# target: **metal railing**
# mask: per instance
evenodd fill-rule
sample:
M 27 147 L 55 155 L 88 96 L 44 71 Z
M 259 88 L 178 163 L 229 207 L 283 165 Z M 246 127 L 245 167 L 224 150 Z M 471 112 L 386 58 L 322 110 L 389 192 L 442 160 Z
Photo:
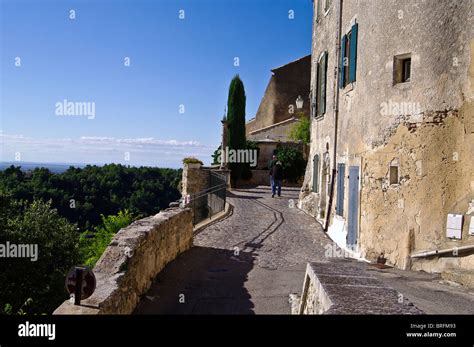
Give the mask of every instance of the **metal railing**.
M 206 219 L 210 219 L 216 214 L 224 210 L 225 209 L 227 184 L 225 176 L 214 172 L 210 171 L 210 187 L 197 193 L 190 195 L 189 200 L 185 207 L 192 208 L 194 217 L 193 222 L 194 226 Z

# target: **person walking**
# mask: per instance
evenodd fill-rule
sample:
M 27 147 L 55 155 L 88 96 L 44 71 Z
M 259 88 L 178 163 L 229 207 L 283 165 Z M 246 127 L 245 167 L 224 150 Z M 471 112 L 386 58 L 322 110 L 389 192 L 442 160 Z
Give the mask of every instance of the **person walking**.
M 274 181 L 272 171 L 273 167 L 277 161 L 277 159 L 276 155 L 273 155 L 271 160 L 269 161 L 268 166 L 269 170 L 270 182 L 272 193 L 274 189 Z
M 273 182 L 272 189 L 272 199 L 275 195 L 276 192 L 279 198 L 281 195 L 283 172 L 282 164 L 278 159 L 273 166 L 271 172 L 272 170 L 272 178 Z

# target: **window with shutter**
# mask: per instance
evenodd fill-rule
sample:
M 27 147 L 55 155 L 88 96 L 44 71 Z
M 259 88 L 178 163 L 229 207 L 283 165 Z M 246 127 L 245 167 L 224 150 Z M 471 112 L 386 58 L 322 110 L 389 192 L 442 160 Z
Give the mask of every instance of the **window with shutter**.
M 319 20 L 321 15 L 321 10 L 322 4 L 320 3 L 324 0 L 317 0 L 315 1 L 316 3 L 317 11 L 317 15 L 316 19 Z
M 327 58 L 328 54 L 326 50 L 322 55 L 320 59 L 319 68 L 320 82 L 319 101 L 318 114 L 321 115 L 325 114 L 326 110 L 326 94 L 327 72 Z
M 345 51 L 346 45 L 346 35 L 344 35 L 341 39 L 341 56 L 339 72 L 339 86 L 340 88 L 344 88 L 345 84 L 344 83 L 345 67 L 344 64 L 345 66 L 346 49 Z
M 318 115 L 319 96 L 320 90 L 320 75 L 319 60 L 316 64 L 316 86 L 314 96 L 313 108 L 314 112 L 314 116 L 317 117 Z
M 344 83 L 344 87 L 350 83 L 349 79 L 350 69 L 350 59 L 351 53 L 350 48 L 351 50 L 351 45 L 350 45 L 352 34 L 350 31 L 346 36 L 345 43 L 345 47 L 344 68 L 344 74 L 343 79 Z
M 313 158 L 313 180 L 312 191 L 316 193 L 320 192 L 319 191 L 319 174 L 320 166 L 319 159 L 319 155 L 316 154 Z
M 349 70 L 349 82 L 351 83 L 356 81 L 356 76 L 357 54 L 357 45 L 358 29 L 358 25 L 357 23 L 352 26 L 351 32 L 350 45 Z
M 337 179 L 337 192 L 336 209 L 336 213 L 341 216 L 343 216 L 344 197 L 344 193 L 345 185 L 344 187 L 345 169 L 345 164 L 340 163 L 342 164 L 338 164 Z
M 341 42 L 341 54 L 339 82 L 339 87 L 343 88 L 349 84 L 356 81 L 357 52 L 358 25 L 356 22 L 348 33 L 342 37 Z

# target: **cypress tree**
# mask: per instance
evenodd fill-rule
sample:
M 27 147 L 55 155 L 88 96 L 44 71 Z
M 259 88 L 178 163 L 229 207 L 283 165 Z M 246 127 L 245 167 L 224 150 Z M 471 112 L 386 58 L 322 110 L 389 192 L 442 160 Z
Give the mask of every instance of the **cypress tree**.
M 227 106 L 228 136 L 228 148 L 236 150 L 246 148 L 245 119 L 245 114 L 246 100 L 245 91 L 243 83 L 237 74 L 230 83 Z M 229 167 L 231 170 L 231 177 L 235 183 L 238 179 L 242 177 L 242 173 L 245 169 L 245 164 L 241 163 L 229 163 Z

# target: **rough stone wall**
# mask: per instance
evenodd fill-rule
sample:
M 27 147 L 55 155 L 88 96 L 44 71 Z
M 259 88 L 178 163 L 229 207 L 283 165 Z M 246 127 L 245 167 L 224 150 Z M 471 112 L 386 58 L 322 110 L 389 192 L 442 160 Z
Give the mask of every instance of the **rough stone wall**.
M 387 286 L 367 271 L 362 264 L 340 259 L 332 259 L 327 262 L 308 263 L 300 303 L 299 314 L 421 314 L 424 313 L 404 298 L 402 302 L 398 292 Z
M 254 141 L 264 139 L 269 139 L 279 141 L 290 141 L 289 134 L 294 125 L 298 122 L 298 118 L 294 117 L 296 118 L 291 118 L 285 121 L 266 128 L 260 129 L 253 132 L 248 133 L 247 139 Z
M 274 102 L 278 97 L 276 86 L 275 75 L 274 77 L 273 73 L 268 84 L 256 115 L 253 119 L 246 123 L 246 133 L 247 135 L 251 132 L 270 125 L 274 124 L 274 115 L 275 111 Z
M 316 89 L 315 68 L 319 55 L 327 49 L 328 55 L 326 114 L 322 118 L 312 119 L 310 156 L 299 205 L 320 219 L 328 202 L 329 185 L 323 183 L 323 165 L 320 166 L 319 183 L 320 193 L 311 192 L 313 173 L 313 155 L 318 154 L 327 164 L 329 169 L 325 179 L 329 182 L 333 167 L 339 163 L 346 163 L 343 223 L 347 229 L 349 183 L 348 176 L 349 165 L 360 166 L 359 236 L 358 241 L 359 251 L 373 261 L 382 251 L 391 263 L 401 268 L 408 267 L 436 271 L 458 266 L 467 269 L 474 269 L 472 257 L 442 258 L 408 261 L 406 256 L 411 252 L 442 247 L 460 246 L 474 241 L 474 236 L 467 236 L 467 225 L 471 216 L 465 216 L 462 241 L 451 241 L 446 238 L 446 213 L 467 213 L 469 199 L 474 199 L 473 150 L 474 48 L 473 2 L 468 0 L 448 2 L 430 0 L 364 1 L 344 2 L 342 26 L 343 34 L 347 33 L 354 22 L 358 23 L 358 45 L 356 81 L 340 91 L 337 154 L 335 164 L 332 157 L 334 142 L 334 111 L 336 80 L 336 50 L 339 1 L 332 1 L 328 13 L 322 15 L 317 23 L 314 17 L 311 86 Z M 394 56 L 411 53 L 411 81 L 393 85 Z M 389 165 L 394 158 L 399 161 L 400 185 L 387 187 Z M 399 110 L 382 111 L 391 105 L 400 105 Z M 334 198 L 337 196 L 337 180 L 335 180 Z M 412 109 L 403 108 L 408 103 Z M 332 215 L 336 204 L 334 199 Z
M 251 132 L 291 118 L 299 112 L 296 108 L 295 102 L 299 94 L 304 100 L 302 112 L 309 116 L 309 102 L 308 97 L 310 80 L 311 58 L 309 55 L 278 68 L 272 70 L 272 75 L 266 89 L 255 118 L 246 124 L 246 131 L 247 135 Z M 290 112 L 290 105 L 293 105 L 293 113 Z
M 268 142 L 260 141 L 258 144 L 259 151 L 257 168 L 263 170 L 268 170 L 268 164 L 271 159 L 278 144 L 277 142 L 269 141 Z
M 332 304 L 330 300 L 327 296 L 320 282 L 316 276 L 311 277 L 307 277 L 308 283 L 308 287 L 307 292 L 305 298 L 306 299 L 303 305 L 303 310 L 302 314 L 308 315 L 317 314 L 322 314 L 328 310 Z
M 210 169 L 202 168 L 204 167 L 195 168 L 185 165 L 182 172 L 182 196 L 190 195 L 209 188 L 210 182 Z
M 258 141 L 257 143 L 259 150 L 257 168 L 263 170 L 268 170 L 268 165 L 270 160 L 271 160 L 274 153 L 278 146 L 279 145 L 286 147 L 291 147 L 295 148 L 303 153 L 303 156 L 306 160 L 305 153 L 306 149 L 304 145 L 292 142 L 286 142 L 264 141 Z
M 314 263 L 307 263 L 306 269 L 305 278 L 301 295 L 298 300 L 299 306 L 296 310 L 292 311 L 292 314 L 302 314 L 306 315 L 319 314 L 323 314 L 330 309 L 333 303 L 327 294 L 314 268 L 315 267 Z
M 76 306 L 66 300 L 53 314 L 132 314 L 142 295 L 146 293 L 155 277 L 163 268 L 180 254 L 192 247 L 193 235 L 192 210 L 176 208 L 163 211 L 156 215 L 136 221 L 129 226 L 120 230 L 114 237 L 94 268 L 94 272 L 97 280 L 96 290 L 90 298 L 82 301 L 81 306 Z

